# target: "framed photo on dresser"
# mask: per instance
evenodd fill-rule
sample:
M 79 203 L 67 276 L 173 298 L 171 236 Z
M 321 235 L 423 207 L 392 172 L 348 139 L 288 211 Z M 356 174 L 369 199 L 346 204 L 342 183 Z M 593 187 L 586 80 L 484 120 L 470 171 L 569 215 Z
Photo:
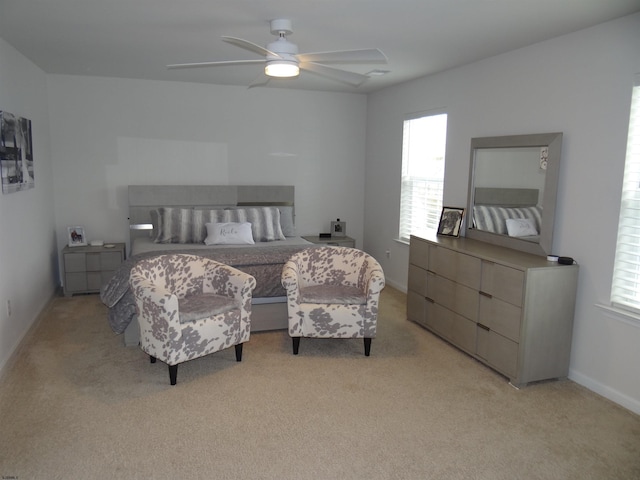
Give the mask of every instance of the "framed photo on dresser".
M 464 212 L 464 208 L 450 207 L 443 207 L 437 232 L 440 235 L 458 237 L 460 233 Z

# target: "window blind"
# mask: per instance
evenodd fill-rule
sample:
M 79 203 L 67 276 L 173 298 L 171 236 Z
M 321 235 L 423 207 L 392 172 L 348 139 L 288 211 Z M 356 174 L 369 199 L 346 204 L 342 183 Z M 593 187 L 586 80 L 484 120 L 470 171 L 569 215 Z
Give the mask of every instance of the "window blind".
M 405 120 L 403 129 L 401 192 L 401 201 L 399 231 L 399 239 L 407 241 L 413 232 L 428 230 L 437 230 L 442 207 L 447 114 L 436 114 Z
M 640 75 L 638 75 L 633 89 L 625 165 L 622 191 L 621 204 L 611 296 L 611 301 L 613 305 L 640 313 Z

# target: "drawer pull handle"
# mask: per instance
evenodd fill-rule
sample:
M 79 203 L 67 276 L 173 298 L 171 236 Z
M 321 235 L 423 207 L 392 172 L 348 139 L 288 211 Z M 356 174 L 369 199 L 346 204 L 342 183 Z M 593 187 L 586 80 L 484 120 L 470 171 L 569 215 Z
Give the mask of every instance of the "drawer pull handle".
M 488 293 L 481 291 L 478 293 L 483 296 L 488 298 L 492 298 L 492 295 Z
M 477 325 L 478 327 L 484 329 L 482 330 L 490 331 L 490 328 L 480 323 L 477 323 Z
M 436 302 L 432 299 L 428 297 L 424 297 L 426 298 L 424 299 L 430 303 L 434 303 Z

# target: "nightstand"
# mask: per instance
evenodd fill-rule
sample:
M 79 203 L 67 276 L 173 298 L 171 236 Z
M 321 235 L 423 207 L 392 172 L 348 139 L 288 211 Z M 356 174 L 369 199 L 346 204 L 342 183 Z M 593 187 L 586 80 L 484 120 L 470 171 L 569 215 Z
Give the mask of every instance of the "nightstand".
M 103 246 L 81 246 L 71 247 L 67 246 L 62 250 L 63 262 L 62 260 L 63 269 L 64 293 L 66 297 L 78 293 L 99 293 L 102 285 L 110 280 L 115 271 L 125 258 L 125 243 L 108 243 Z
M 315 244 L 320 244 L 336 246 L 341 246 L 355 248 L 355 239 L 347 236 L 339 237 L 334 236 L 330 238 L 321 238 L 317 235 L 307 235 L 301 237 L 304 239 Z

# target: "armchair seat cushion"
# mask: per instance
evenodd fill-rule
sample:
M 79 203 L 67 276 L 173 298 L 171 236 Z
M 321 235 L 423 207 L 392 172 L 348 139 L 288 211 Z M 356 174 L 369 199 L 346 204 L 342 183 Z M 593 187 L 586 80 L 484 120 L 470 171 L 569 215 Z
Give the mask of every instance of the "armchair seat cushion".
M 193 321 L 211 317 L 228 311 L 238 307 L 237 303 L 234 298 L 213 294 L 215 293 L 201 293 L 199 294 L 191 295 L 184 298 L 178 299 L 179 311 L 179 322 L 183 324 Z
M 327 304 L 355 304 L 362 305 L 366 304 L 367 300 L 366 294 L 359 288 L 353 286 L 339 285 L 317 285 L 300 288 L 301 299 L 302 303 Z

